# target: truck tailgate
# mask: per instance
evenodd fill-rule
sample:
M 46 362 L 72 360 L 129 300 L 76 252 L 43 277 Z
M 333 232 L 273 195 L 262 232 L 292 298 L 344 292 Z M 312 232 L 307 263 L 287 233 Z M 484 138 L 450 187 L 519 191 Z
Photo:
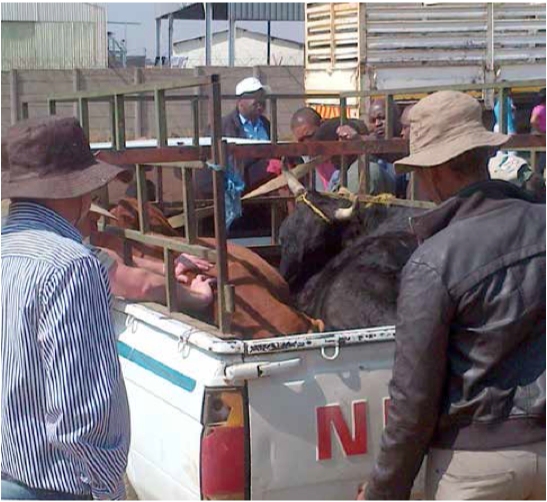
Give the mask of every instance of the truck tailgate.
M 268 376 L 248 380 L 249 411 L 251 446 L 251 494 L 253 499 L 354 499 L 358 484 L 370 476 L 378 450 L 383 424 L 394 351 L 393 337 L 384 336 L 359 343 L 345 344 L 343 337 L 332 336 L 325 338 L 325 344 L 313 343 L 317 347 L 268 352 L 252 346 L 245 359 L 246 363 L 258 361 L 292 361 L 285 371 L 278 371 Z M 294 365 L 294 359 L 299 359 L 301 363 Z

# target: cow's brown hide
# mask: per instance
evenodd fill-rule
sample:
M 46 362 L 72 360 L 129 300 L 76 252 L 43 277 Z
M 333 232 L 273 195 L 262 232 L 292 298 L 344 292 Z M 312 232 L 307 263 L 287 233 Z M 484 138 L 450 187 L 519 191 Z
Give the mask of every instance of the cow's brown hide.
M 322 330 L 322 323 L 309 318 L 294 307 L 288 285 L 279 272 L 251 250 L 239 245 L 228 243 L 228 260 L 229 282 L 235 286 L 235 309 L 231 321 L 231 334 L 244 339 L 257 339 L 318 331 Z M 114 223 L 123 228 L 138 229 L 137 200 L 125 198 L 111 212 L 119 218 Z M 148 204 L 147 209 L 149 215 L 151 232 L 174 236 L 180 235 L 172 227 L 157 207 Z M 91 240 L 95 245 L 112 249 L 121 255 L 123 251 L 123 243 L 121 239 L 114 236 L 98 233 L 94 233 Z M 153 258 L 161 259 L 163 255 L 161 248 L 140 245 L 134 252 Z M 216 295 L 207 320 L 216 322 L 218 313 Z M 211 248 L 215 247 L 215 239 L 203 238 L 198 241 L 200 245 Z M 217 277 L 216 265 L 206 274 L 212 277 Z

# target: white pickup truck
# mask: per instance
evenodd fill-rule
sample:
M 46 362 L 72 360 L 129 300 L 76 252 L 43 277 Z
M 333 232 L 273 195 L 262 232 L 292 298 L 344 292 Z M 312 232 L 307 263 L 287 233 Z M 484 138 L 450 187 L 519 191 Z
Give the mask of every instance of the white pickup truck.
M 118 346 L 131 408 L 132 438 L 128 477 L 138 497 L 148 499 L 355 499 L 357 486 L 371 474 L 386 416 L 388 389 L 394 351 L 394 327 L 387 327 L 246 341 L 221 339 L 205 327 L 182 315 L 170 316 L 146 304 L 131 304 L 116 300 L 114 318 L 119 339 Z

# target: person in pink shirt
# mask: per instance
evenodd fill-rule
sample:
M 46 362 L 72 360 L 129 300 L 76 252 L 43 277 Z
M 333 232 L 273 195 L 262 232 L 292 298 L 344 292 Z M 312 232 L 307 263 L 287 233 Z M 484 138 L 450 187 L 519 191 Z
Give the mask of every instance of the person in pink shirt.
M 347 125 L 340 125 L 340 118 L 335 118 L 326 120 L 322 120 L 321 116 L 313 108 L 305 107 L 296 111 L 291 118 L 291 131 L 295 139 L 299 142 L 303 142 L 313 140 L 330 140 L 341 139 L 345 140 L 358 139 L 360 135 L 366 135 L 368 131 L 364 122 L 358 120 L 350 119 Z M 316 167 L 316 171 L 322 183 L 325 190 L 328 190 L 331 179 L 335 172 L 340 169 L 339 161 L 339 157 L 333 157 Z M 347 163 L 351 165 L 352 161 Z
M 540 91 L 539 96 L 538 104 L 533 108 L 531 116 L 530 123 L 532 130 L 541 134 L 546 134 L 546 101 L 545 88 Z

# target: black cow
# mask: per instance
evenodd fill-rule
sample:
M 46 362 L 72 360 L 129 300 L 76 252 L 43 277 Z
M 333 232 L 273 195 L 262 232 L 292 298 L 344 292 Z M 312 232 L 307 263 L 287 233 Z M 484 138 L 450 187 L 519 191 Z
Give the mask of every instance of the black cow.
M 327 330 L 351 329 L 395 324 L 396 314 L 396 304 L 401 270 L 417 246 L 417 240 L 410 231 L 408 218 L 424 210 L 397 206 L 374 205 L 369 208 L 357 207 L 356 203 L 343 198 L 335 198 L 312 191 L 308 192 L 290 173 L 286 172 L 291 190 L 299 201 L 294 212 L 286 218 L 280 229 L 281 257 L 280 270 L 296 298 L 298 307 L 311 317 L 322 319 Z

